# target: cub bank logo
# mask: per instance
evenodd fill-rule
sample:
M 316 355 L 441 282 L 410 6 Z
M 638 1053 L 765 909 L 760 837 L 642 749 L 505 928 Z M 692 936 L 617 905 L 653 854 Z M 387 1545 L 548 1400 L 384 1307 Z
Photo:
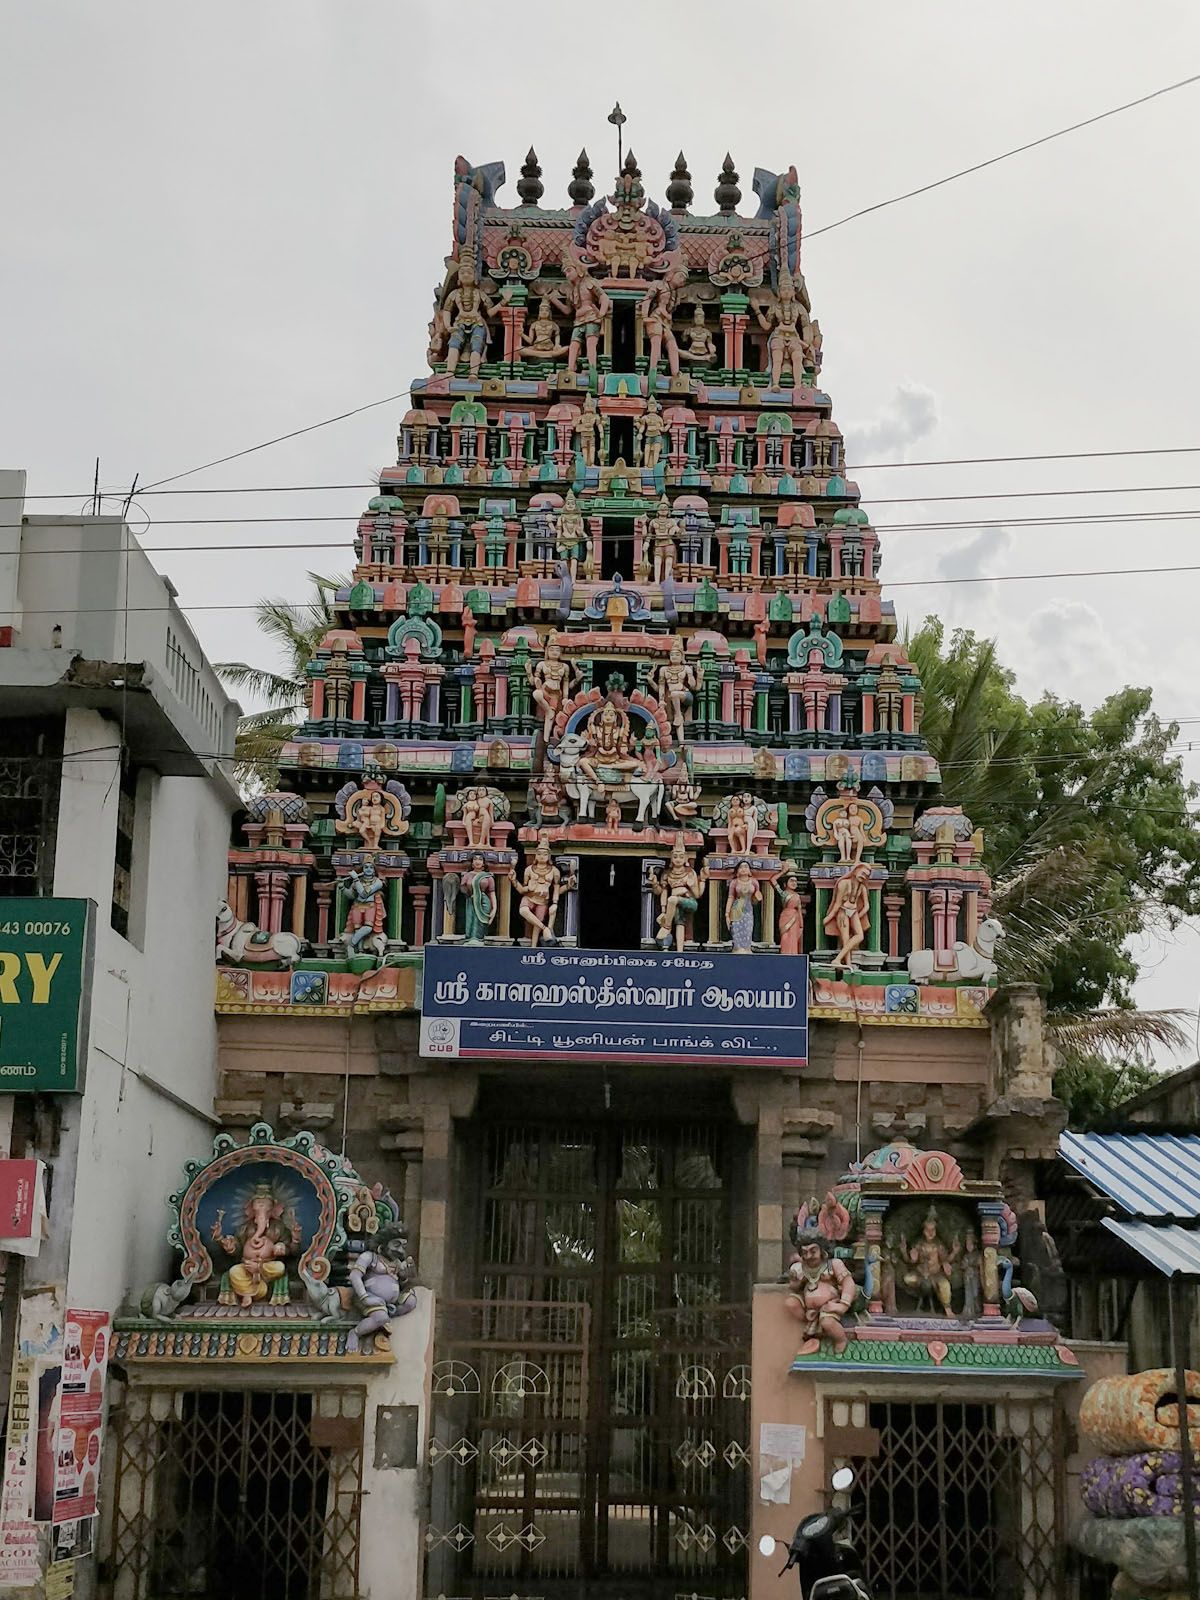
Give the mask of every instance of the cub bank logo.
M 442 1018 L 433 1018 L 422 1022 L 424 1037 L 424 1052 L 429 1055 L 457 1056 L 459 1051 L 459 1024 L 457 1020 Z

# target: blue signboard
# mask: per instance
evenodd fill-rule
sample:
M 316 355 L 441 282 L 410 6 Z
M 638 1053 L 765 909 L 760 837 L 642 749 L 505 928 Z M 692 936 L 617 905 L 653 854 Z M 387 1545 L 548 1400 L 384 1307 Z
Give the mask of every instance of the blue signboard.
M 420 1051 L 423 1057 L 536 1061 L 625 1061 L 804 1066 L 807 1058 L 807 963 L 803 956 L 607 951 L 437 945 L 425 946 Z

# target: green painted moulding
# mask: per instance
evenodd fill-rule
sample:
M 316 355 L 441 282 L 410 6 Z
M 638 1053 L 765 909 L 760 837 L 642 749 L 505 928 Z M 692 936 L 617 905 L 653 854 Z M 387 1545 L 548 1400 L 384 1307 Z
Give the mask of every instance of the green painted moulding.
M 840 1355 L 822 1350 L 809 1355 L 796 1355 L 790 1367 L 793 1372 L 882 1370 L 954 1373 L 965 1376 L 1001 1374 L 1030 1378 L 1076 1379 L 1084 1376 L 1081 1367 L 1062 1358 L 1058 1346 L 961 1343 L 949 1344 L 941 1361 L 935 1361 L 927 1346 L 916 1340 L 853 1340 Z

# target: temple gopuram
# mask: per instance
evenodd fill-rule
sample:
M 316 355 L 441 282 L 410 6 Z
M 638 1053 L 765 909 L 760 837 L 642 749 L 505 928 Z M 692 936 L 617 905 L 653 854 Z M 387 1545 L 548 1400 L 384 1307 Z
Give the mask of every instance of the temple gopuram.
M 606 189 L 582 152 L 561 205 L 550 205 L 531 150 L 506 205 L 504 165 L 454 162 L 446 262 L 429 323 L 428 360 L 353 536 L 354 572 L 308 665 L 308 715 L 282 749 L 278 784 L 245 805 L 216 928 L 223 1130 L 170 1201 L 175 1267 L 117 1329 L 129 1400 L 115 1439 L 121 1600 L 176 1591 L 163 1574 L 219 1567 L 218 1545 L 233 1540 L 223 1482 L 275 1508 L 277 1479 L 300 1485 L 260 1562 L 269 1593 L 587 1600 L 764 1600 L 793 1591 L 757 1546 L 825 1503 L 833 1466 L 854 1465 L 855 1528 L 877 1596 L 1059 1597 L 1070 1399 L 1083 1361 L 1055 1329 L 1062 1274 L 1042 1221 L 1037 1178 L 1062 1126 L 1036 992 L 1000 988 L 984 838 L 959 808 L 947 805 L 922 730 L 922 687 L 881 584 L 882 553 L 822 381 L 823 337 L 804 276 L 798 172 L 755 169 L 750 199 L 726 156 L 710 205 L 698 205 L 682 153 L 656 201 L 631 151 Z M 236 1427 L 256 1427 L 259 1447 L 234 1461 Z

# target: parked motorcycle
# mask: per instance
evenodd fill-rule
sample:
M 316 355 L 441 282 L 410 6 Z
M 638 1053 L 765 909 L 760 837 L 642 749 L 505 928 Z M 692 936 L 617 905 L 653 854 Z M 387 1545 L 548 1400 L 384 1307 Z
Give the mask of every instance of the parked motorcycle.
M 797 1571 L 803 1600 L 873 1600 L 863 1576 L 861 1562 L 851 1543 L 834 1537 L 852 1515 L 848 1509 L 834 1509 L 812 1514 L 800 1522 L 787 1549 L 787 1561 L 779 1576 L 795 1567 Z M 853 1470 L 845 1466 L 834 1473 L 831 1482 L 834 1493 L 846 1493 L 855 1482 Z M 765 1534 L 758 1544 L 764 1557 L 774 1554 L 780 1542 Z

